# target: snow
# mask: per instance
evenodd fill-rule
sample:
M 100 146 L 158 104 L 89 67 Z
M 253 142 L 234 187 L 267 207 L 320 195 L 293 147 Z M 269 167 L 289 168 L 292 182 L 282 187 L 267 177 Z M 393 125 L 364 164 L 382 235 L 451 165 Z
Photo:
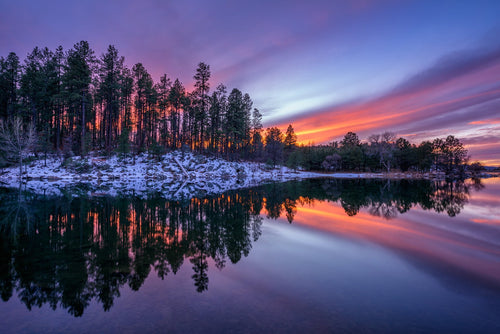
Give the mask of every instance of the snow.
M 27 173 L 22 174 L 25 181 L 23 187 L 32 192 L 54 195 L 60 195 L 72 189 L 94 196 L 105 195 L 110 195 L 114 196 L 122 194 L 142 196 L 152 192 L 161 193 L 164 197 L 173 199 L 190 198 L 195 196 L 221 193 L 231 189 L 246 188 L 273 181 L 286 181 L 304 176 L 285 167 L 274 169 L 267 169 L 264 164 L 248 162 L 232 162 L 191 153 L 173 152 L 164 155 L 158 160 L 152 158 L 146 154 L 120 159 L 116 156 L 107 158 L 90 156 L 87 158 L 73 157 L 70 162 L 63 163 L 62 158 L 50 157 L 45 163 L 44 159 L 34 161 L 28 166 Z M 4 170 L 4 174 L 0 175 L 0 185 L 8 187 L 19 187 L 19 167 L 13 167 Z M 183 172 L 182 167 L 186 170 L 187 175 Z M 176 160 L 181 164 L 182 168 L 177 164 Z
M 25 181 L 23 187 L 32 192 L 50 195 L 61 195 L 69 191 L 72 195 L 85 194 L 90 196 L 123 195 L 146 196 L 150 193 L 159 193 L 164 197 L 170 199 L 182 199 L 220 193 L 233 189 L 247 188 L 270 182 L 281 182 L 297 179 L 325 177 L 348 178 L 384 178 L 388 175 L 371 173 L 335 173 L 327 174 L 297 171 L 282 167 L 271 169 L 262 164 L 251 162 L 233 162 L 179 151 L 175 151 L 154 159 L 146 154 L 121 159 L 117 156 L 105 157 L 90 156 L 86 158 L 74 157 L 63 163 L 63 159 L 55 157 L 37 160 L 31 163 L 23 177 Z M 19 168 L 14 166 L 5 170 L 0 177 L 0 185 L 8 187 L 19 187 Z

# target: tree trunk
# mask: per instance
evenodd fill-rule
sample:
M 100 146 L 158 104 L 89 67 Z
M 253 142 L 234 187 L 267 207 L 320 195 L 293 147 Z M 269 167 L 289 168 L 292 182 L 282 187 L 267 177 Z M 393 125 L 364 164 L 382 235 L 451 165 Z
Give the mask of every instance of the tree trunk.
M 55 146 L 56 152 L 59 152 L 60 148 L 60 126 L 61 128 L 60 121 L 60 107 L 61 106 L 57 105 L 56 110 L 56 131 L 56 135 Z
M 85 135 L 86 137 L 85 128 L 85 103 L 84 92 L 82 92 L 82 127 L 81 146 L 81 156 L 82 158 L 85 154 Z
M 19 155 L 19 179 L 21 182 L 22 178 L 22 152 L 20 152 Z

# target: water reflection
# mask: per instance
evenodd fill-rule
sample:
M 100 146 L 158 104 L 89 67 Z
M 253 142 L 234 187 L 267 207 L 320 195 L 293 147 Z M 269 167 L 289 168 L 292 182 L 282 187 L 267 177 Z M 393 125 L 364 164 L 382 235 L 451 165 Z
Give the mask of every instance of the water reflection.
M 218 269 L 223 269 L 228 261 L 235 263 L 250 253 L 253 244 L 261 234 L 262 214 L 274 220 L 282 216 L 292 223 L 298 210 L 319 201 L 338 202 L 348 216 L 357 215 L 361 208 L 366 208 L 370 214 L 390 219 L 416 206 L 453 216 L 457 215 L 468 201 L 472 187 L 480 188 L 480 183 L 417 181 L 365 180 L 342 180 L 330 179 L 271 184 L 256 188 L 229 192 L 219 196 L 200 199 L 196 198 L 184 201 L 170 201 L 153 194 L 148 198 L 93 197 L 89 198 L 68 196 L 56 198 L 5 190 L 1 192 L 0 219 L 0 289 L 2 301 L 8 301 L 15 292 L 28 309 L 48 305 L 54 309 L 61 306 L 74 316 L 81 316 L 92 300 L 99 302 L 105 310 L 109 310 L 120 293 L 120 288 L 127 285 L 133 290 L 139 290 L 152 270 L 162 279 L 175 275 L 187 259 L 193 271 L 192 278 L 196 291 L 202 292 L 209 287 L 208 268 L 211 260 Z

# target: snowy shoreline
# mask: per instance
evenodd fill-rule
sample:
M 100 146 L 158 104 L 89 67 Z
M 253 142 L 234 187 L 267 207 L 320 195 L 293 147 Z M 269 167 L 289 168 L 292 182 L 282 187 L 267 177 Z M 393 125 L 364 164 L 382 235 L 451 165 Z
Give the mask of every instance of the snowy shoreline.
M 263 164 L 251 162 L 234 162 L 176 151 L 163 155 L 159 159 L 155 159 L 146 154 L 120 159 L 116 156 L 107 158 L 90 156 L 82 159 L 76 156 L 65 162 L 60 158 L 52 157 L 47 159 L 46 164 L 44 159 L 36 160 L 29 164 L 26 172 L 23 166 L 23 183 L 22 188 L 39 194 L 60 195 L 72 190 L 92 196 L 143 195 L 153 192 L 161 193 L 166 198 L 179 199 L 221 193 L 229 190 L 246 188 L 272 182 L 282 182 L 310 178 L 348 178 L 435 179 L 437 175 L 406 173 L 324 173 L 297 171 L 284 167 L 269 169 Z M 19 187 L 19 168 L 15 166 L 3 170 L 0 176 L 0 187 Z

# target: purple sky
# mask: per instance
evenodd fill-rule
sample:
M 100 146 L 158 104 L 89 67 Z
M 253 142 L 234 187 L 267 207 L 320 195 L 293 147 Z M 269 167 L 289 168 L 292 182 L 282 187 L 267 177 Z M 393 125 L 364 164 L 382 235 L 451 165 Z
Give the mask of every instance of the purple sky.
M 425 139 L 453 134 L 467 144 L 473 159 L 479 159 L 489 164 L 500 164 L 500 1 L 261 1 L 152 1 L 56 1 L 0 0 L 0 57 L 14 50 L 22 60 L 36 46 L 54 48 L 61 44 L 66 50 L 81 40 L 88 40 L 98 56 L 111 44 L 115 45 L 129 66 L 141 61 L 157 81 L 163 72 L 174 78 L 178 77 L 188 88 L 192 86 L 194 70 L 201 60 L 211 66 L 213 87 L 221 82 L 249 93 L 257 107 L 263 112 L 265 126 L 292 122 L 302 141 L 326 142 L 339 139 L 348 131 L 355 131 L 362 137 L 390 130 L 415 142 Z

